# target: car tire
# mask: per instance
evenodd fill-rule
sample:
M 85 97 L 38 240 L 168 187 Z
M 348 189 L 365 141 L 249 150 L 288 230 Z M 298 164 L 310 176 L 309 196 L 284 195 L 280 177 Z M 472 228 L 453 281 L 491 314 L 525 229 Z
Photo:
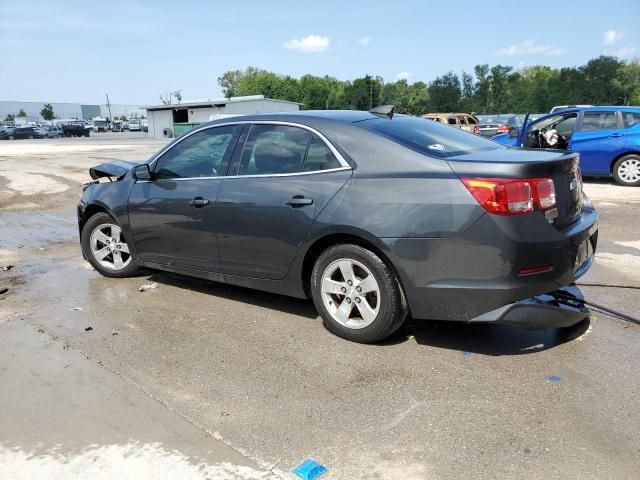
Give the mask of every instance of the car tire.
M 84 255 L 94 268 L 103 275 L 109 277 L 120 278 L 133 276 L 138 272 L 139 268 L 134 262 L 120 226 L 115 221 L 111 216 L 103 212 L 99 212 L 90 217 L 84 225 L 81 234 L 81 247 Z M 115 237 L 116 243 L 112 242 Z
M 352 244 L 340 244 L 328 248 L 316 260 L 311 276 L 311 291 L 314 303 L 323 320 L 324 327 L 338 336 L 359 343 L 373 343 L 384 339 L 396 331 L 403 324 L 408 312 L 407 303 L 400 284 L 394 272 L 380 257 L 368 249 Z
M 634 154 L 622 157 L 616 161 L 613 167 L 613 177 L 618 184 L 625 186 L 640 186 L 640 155 L 632 155 Z

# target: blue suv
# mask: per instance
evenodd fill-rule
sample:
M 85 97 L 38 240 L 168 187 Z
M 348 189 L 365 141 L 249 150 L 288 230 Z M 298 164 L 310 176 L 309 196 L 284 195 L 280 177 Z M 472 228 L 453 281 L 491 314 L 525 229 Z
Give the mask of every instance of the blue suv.
M 492 139 L 507 146 L 531 148 L 554 148 L 574 151 L 580 154 L 580 164 L 583 175 L 598 177 L 612 177 L 620 184 L 626 186 L 640 186 L 640 107 L 603 107 L 575 108 L 569 109 L 547 115 L 530 122 L 525 118 L 524 127 L 504 134 L 496 135 Z

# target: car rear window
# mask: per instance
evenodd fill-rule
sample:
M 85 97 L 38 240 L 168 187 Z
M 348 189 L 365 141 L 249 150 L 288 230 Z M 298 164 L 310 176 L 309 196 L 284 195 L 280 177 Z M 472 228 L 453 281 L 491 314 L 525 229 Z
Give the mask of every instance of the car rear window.
M 372 119 L 356 122 L 358 126 L 386 137 L 404 146 L 424 154 L 442 158 L 482 151 L 498 150 L 504 147 L 492 141 L 456 128 L 451 127 L 416 117 L 397 115 L 390 119 Z

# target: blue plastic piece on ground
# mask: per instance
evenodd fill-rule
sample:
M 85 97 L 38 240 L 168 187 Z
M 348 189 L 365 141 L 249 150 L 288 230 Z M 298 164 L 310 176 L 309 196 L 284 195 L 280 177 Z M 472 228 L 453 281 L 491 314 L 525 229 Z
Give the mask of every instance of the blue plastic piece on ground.
M 467 351 L 463 351 L 462 354 L 464 356 L 469 356 L 473 355 L 473 352 Z
M 561 381 L 561 377 L 557 375 L 551 375 L 548 377 L 549 381 L 554 382 L 559 382 Z
M 320 464 L 316 461 L 312 459 L 308 459 L 291 471 L 299 477 L 304 480 L 315 480 L 328 471 L 326 467 Z

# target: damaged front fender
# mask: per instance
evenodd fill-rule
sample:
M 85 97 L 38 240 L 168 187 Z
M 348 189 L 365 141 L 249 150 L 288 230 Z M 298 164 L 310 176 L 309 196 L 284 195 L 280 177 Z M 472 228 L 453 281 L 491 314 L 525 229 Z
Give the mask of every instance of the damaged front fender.
M 139 161 L 117 161 L 103 164 L 90 168 L 89 172 L 92 179 L 96 180 L 100 178 L 107 177 L 111 178 L 114 177 L 118 180 L 122 179 L 127 173 L 131 171 L 134 166 L 144 163 L 144 159 Z

